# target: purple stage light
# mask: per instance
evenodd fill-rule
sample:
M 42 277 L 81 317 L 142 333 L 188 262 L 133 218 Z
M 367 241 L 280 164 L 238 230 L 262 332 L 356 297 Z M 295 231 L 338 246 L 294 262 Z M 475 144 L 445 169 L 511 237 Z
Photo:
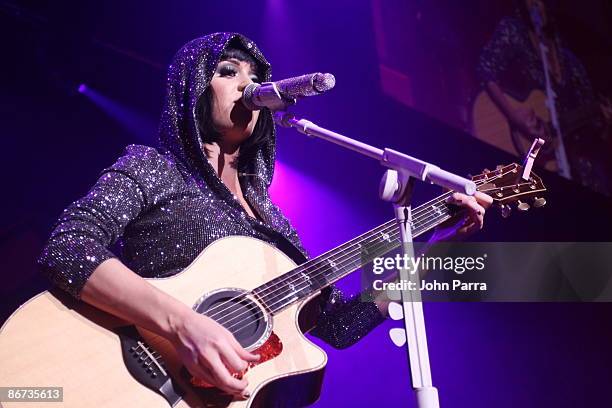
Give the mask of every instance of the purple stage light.
M 115 100 L 95 89 L 83 84 L 78 85 L 78 92 L 84 95 L 99 108 L 107 114 L 130 133 L 135 136 L 140 140 L 147 143 L 152 143 L 155 139 L 157 132 L 156 128 L 157 126 L 156 121 L 142 112 L 117 100 Z
M 354 208 L 353 203 L 330 186 L 306 174 L 284 162 L 276 160 L 274 177 L 270 190 L 271 199 L 283 210 L 299 233 L 303 244 L 313 254 L 323 253 L 341 242 L 346 241 L 348 237 L 355 236 L 365 231 L 353 221 L 360 218 Z M 336 235 L 331 231 L 342 231 Z M 342 216 L 334 216 L 334 214 L 342 214 Z M 314 220 L 322 220 L 315 223 Z

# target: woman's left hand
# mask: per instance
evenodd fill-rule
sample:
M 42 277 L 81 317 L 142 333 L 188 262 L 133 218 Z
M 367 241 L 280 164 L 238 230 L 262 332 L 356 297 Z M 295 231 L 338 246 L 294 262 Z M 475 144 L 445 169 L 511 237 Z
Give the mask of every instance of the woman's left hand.
M 448 202 L 463 208 L 468 211 L 452 218 L 441 224 L 436 228 L 430 241 L 434 242 L 441 241 L 453 241 L 460 240 L 483 228 L 485 211 L 491 206 L 493 199 L 488 195 L 477 191 L 474 196 L 470 196 L 460 193 L 455 192 L 449 197 Z

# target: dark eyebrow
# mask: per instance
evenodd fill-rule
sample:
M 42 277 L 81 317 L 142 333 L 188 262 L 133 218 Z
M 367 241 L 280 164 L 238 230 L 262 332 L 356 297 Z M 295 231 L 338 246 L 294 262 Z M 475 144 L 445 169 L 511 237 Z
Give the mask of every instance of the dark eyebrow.
M 227 62 L 225 61 L 232 63 L 233 65 L 240 66 L 240 63 L 243 62 L 247 63 L 249 66 L 249 75 L 253 75 L 259 79 L 259 77 L 257 73 L 254 69 L 252 65 L 245 61 L 242 61 L 236 58 L 229 58 L 223 60 L 219 62 L 219 64 L 222 62 Z

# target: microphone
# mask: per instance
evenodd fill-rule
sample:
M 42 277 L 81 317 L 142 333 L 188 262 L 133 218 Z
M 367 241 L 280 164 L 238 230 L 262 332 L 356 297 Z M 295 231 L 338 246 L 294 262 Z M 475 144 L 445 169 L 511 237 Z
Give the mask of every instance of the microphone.
M 278 110 L 283 110 L 296 103 L 296 99 L 307 96 L 314 96 L 332 89 L 335 85 L 335 78 L 332 74 L 326 73 L 314 73 L 310 74 L 294 77 L 273 82 L 267 82 L 260 84 L 254 83 L 247 85 L 243 91 L 242 103 L 248 109 L 253 111 L 266 107 L 273 111 Z

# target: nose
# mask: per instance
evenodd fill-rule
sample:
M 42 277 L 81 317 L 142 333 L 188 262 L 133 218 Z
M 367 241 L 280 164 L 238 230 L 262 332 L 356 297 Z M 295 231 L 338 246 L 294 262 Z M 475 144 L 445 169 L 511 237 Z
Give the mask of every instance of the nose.
M 251 78 L 247 76 L 246 78 L 242 80 L 238 86 L 238 90 L 241 92 L 243 92 L 246 87 L 247 86 L 252 83 L 254 83 L 254 82 Z
M 240 72 L 239 76 L 240 82 L 238 86 L 238 90 L 241 92 L 250 84 L 254 83 L 254 81 L 252 80 L 250 72 L 246 69 L 241 69 Z

